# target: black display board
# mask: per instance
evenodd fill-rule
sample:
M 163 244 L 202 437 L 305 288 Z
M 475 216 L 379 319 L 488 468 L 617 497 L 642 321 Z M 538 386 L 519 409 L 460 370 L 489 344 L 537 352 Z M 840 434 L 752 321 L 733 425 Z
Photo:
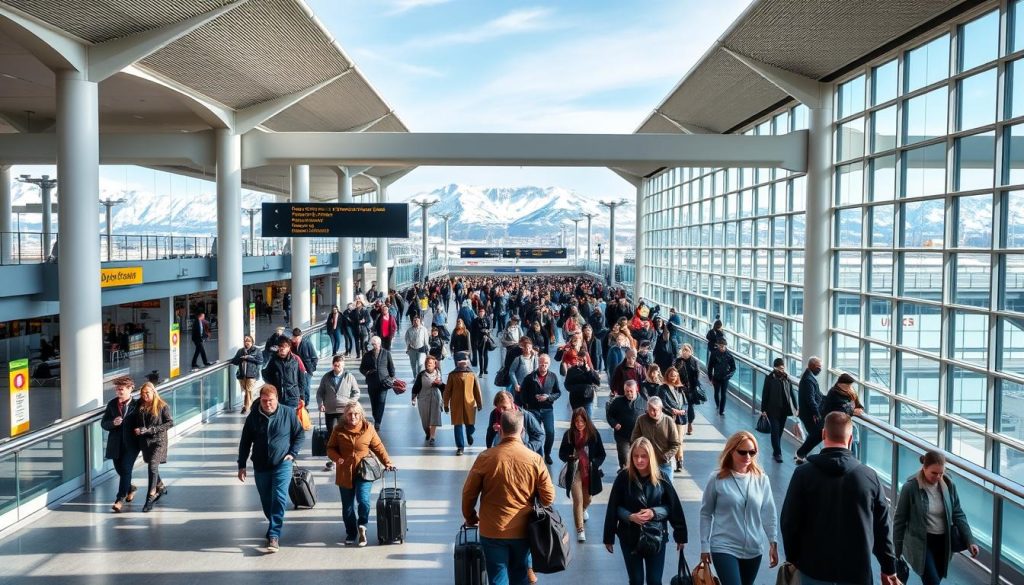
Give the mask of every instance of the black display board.
M 262 204 L 262 222 L 261 237 L 368 237 L 405 238 L 409 237 L 408 203 L 353 203 L 349 204 L 333 203 L 266 203 Z
M 503 248 L 460 248 L 460 258 L 502 258 Z
M 567 253 L 566 248 L 503 248 L 503 258 L 538 259 L 567 259 Z

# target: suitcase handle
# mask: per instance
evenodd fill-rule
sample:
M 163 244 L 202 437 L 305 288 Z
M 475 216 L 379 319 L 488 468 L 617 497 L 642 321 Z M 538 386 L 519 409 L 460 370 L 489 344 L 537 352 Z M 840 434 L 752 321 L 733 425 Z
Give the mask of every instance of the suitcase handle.
M 471 530 L 476 533 L 475 542 L 479 542 L 479 526 L 468 526 L 464 524 L 460 527 L 460 531 L 457 537 L 457 544 L 465 544 L 470 542 L 469 534 Z
M 385 478 L 384 483 L 386 488 L 386 478 L 388 473 L 393 474 L 394 480 L 394 488 L 398 490 L 397 469 L 388 470 L 385 468 L 382 474 L 382 478 Z

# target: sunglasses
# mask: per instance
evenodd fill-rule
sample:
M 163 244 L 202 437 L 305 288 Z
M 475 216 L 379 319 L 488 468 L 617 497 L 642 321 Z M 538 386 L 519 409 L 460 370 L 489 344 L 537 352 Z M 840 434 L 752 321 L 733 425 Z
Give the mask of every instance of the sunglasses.
M 735 452 L 741 456 L 748 456 L 752 457 L 756 456 L 757 452 L 757 450 L 743 450 L 737 449 Z

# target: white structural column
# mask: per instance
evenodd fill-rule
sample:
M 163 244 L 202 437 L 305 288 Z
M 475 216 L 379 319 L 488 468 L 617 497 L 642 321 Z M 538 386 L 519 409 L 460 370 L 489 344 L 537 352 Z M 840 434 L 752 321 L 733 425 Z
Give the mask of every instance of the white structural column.
M 97 204 L 99 193 L 98 176 L 99 160 L 98 107 L 98 84 L 86 80 L 82 72 L 62 70 L 56 72 L 57 130 L 57 172 L 60 192 L 59 211 L 62 222 L 58 268 L 58 293 L 60 305 L 61 365 L 61 417 L 68 418 L 103 404 L 102 381 L 102 345 L 99 226 Z
M 803 315 L 802 347 L 805 358 L 814 355 L 822 358 L 824 371 L 829 371 L 828 342 L 829 273 L 831 258 L 829 238 L 831 219 L 832 110 L 828 106 L 830 100 L 821 100 L 825 103 L 820 107 L 810 109 L 810 130 L 808 148 L 808 169 L 806 177 L 806 202 Z
M 303 327 L 311 323 L 310 271 L 309 267 L 310 249 L 308 238 L 292 238 L 291 274 L 292 314 L 293 323 Z M 309 199 L 309 182 L 310 174 L 308 165 L 291 165 L 291 203 L 307 203 Z
M 338 241 L 338 266 L 341 289 L 341 298 L 337 300 L 338 306 L 343 309 L 346 303 L 354 298 L 353 265 L 353 239 L 349 237 L 340 237 Z M 338 178 L 338 203 L 343 204 L 353 204 L 352 177 L 348 168 L 340 167 L 337 172 Z
M 221 361 L 231 359 L 241 345 L 245 331 L 246 313 L 243 294 L 241 219 L 241 136 L 227 129 L 216 129 L 215 134 L 217 206 L 217 261 L 216 265 L 218 292 L 218 356 Z M 231 385 L 231 392 L 234 396 L 235 385 Z
M 388 266 L 389 261 L 388 238 L 377 238 L 376 245 L 377 290 L 385 297 L 388 293 L 389 289 Z M 387 203 L 387 183 L 383 180 L 378 181 L 378 203 Z
M 644 239 L 645 232 L 644 227 L 645 200 L 644 193 L 645 180 L 641 179 L 636 183 L 636 219 L 634 265 L 634 302 L 639 303 L 640 299 L 644 297 L 644 288 L 646 284 L 645 272 L 646 268 L 645 263 L 645 259 L 646 247 Z
M 583 215 L 587 220 L 587 229 L 586 233 L 587 245 L 586 261 L 588 266 L 592 260 L 592 249 L 593 245 L 592 234 L 592 219 L 597 214 L 591 213 L 584 213 Z
M 610 220 L 608 249 L 609 259 L 609 269 L 608 277 L 609 287 L 614 287 L 616 283 L 615 278 L 615 209 L 618 205 L 614 203 L 609 206 L 609 222 Z
M 13 199 L 11 184 L 11 165 L 0 165 L 0 263 L 5 264 L 9 264 L 13 256 L 11 235 L 14 230 L 12 210 Z

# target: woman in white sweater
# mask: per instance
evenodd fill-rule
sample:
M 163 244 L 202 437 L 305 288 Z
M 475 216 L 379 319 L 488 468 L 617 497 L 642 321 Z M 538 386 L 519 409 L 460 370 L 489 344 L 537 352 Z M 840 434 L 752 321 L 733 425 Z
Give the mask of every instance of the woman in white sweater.
M 710 478 L 704 492 L 700 515 L 701 562 L 712 562 L 722 585 L 754 585 L 763 554 L 763 540 L 768 539 L 770 568 L 778 564 L 777 539 L 777 515 L 770 482 L 756 461 L 758 449 L 756 438 L 750 432 L 740 431 L 728 439 L 719 459 L 719 468 Z

